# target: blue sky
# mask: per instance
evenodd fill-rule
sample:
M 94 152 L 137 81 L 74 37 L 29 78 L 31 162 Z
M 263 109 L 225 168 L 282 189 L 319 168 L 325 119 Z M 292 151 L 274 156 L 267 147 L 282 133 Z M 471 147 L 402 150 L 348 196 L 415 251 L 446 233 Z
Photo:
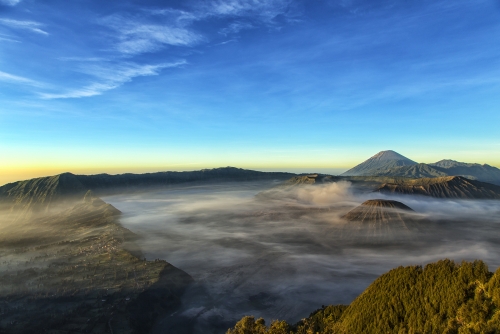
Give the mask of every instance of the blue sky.
M 68 171 L 82 173 L 201 169 L 226 165 L 265 170 L 346 170 L 381 150 L 392 149 L 416 161 L 432 162 L 445 158 L 500 166 L 500 1 L 438 1 L 326 0 L 322 1 L 256 0 L 182 1 L 0 0 L 0 184 L 17 179 Z

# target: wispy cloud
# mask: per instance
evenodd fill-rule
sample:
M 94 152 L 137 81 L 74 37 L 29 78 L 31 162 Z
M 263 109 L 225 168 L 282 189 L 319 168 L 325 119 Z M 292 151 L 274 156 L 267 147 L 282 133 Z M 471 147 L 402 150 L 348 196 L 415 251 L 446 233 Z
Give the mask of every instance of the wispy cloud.
M 76 98 L 89 97 L 93 96 L 100 95 L 104 92 L 110 90 L 117 88 L 120 84 L 109 84 L 93 83 L 81 88 L 65 92 L 66 93 L 40 93 L 40 97 L 44 99 L 59 99 Z
M 21 0 L 0 0 L 0 5 L 14 6 L 21 2 Z
M 44 35 L 48 35 L 48 33 L 40 28 L 43 25 L 37 22 L 31 21 L 25 21 L 9 19 L 0 19 L 0 24 L 11 28 L 18 29 L 29 30 L 29 31 Z
M 36 87 L 40 87 L 44 86 L 43 84 L 37 81 L 29 79 L 24 77 L 11 74 L 1 71 L 0 72 L 0 81 L 8 82 L 12 83 L 28 85 Z
M 178 46 L 189 46 L 195 44 L 203 38 L 194 32 L 186 28 L 169 25 L 153 24 L 146 22 L 146 20 L 127 18 L 118 15 L 114 15 L 101 20 L 102 24 L 114 30 L 118 33 L 118 42 L 115 47 L 119 52 L 132 55 L 156 51 L 167 45 Z
M 227 27 L 220 30 L 219 33 L 225 36 L 229 35 L 227 34 L 232 34 L 240 32 L 241 30 L 254 28 L 254 25 L 246 22 L 234 22 L 230 24 Z
M 229 39 L 231 40 L 227 40 L 216 44 L 214 44 L 214 46 L 218 46 L 227 44 L 237 42 L 237 39 Z
M 290 0 L 220 0 L 218 1 L 206 3 L 204 10 L 212 15 L 229 16 L 256 16 L 262 19 L 269 20 L 273 19 L 279 15 L 286 14 L 292 1 Z
M 142 9 L 136 16 L 127 16 L 115 14 L 104 18 L 98 22 L 117 32 L 115 49 L 123 54 L 132 55 L 158 51 L 166 46 L 194 46 L 209 39 L 193 29 L 193 23 L 212 19 L 229 19 L 227 26 L 218 32 L 223 35 L 235 34 L 245 29 L 251 29 L 263 24 L 269 26 L 278 24 L 275 19 L 279 16 L 292 19 L 291 0 L 220 0 L 213 2 L 205 2 L 199 3 L 189 11 L 170 8 L 150 9 Z
M 80 88 L 60 93 L 39 93 L 43 99 L 55 99 L 78 98 L 100 95 L 107 91 L 117 88 L 127 82 L 129 82 L 135 77 L 159 75 L 162 69 L 176 67 L 186 64 L 185 59 L 177 62 L 159 64 L 157 65 L 140 65 L 132 63 L 124 63 L 106 66 L 98 65 L 81 68 L 81 71 L 94 77 L 94 80 L 101 82 L 94 82 Z
M 176 23 L 174 24 L 179 27 L 184 27 L 191 24 L 193 22 L 199 20 L 204 17 L 206 17 L 206 14 L 201 15 L 196 13 L 170 8 L 153 9 L 143 8 L 142 11 L 151 15 L 164 17 L 170 22 Z
M 13 38 L 12 36 L 0 34 L 0 41 L 14 42 L 19 43 L 20 41 Z

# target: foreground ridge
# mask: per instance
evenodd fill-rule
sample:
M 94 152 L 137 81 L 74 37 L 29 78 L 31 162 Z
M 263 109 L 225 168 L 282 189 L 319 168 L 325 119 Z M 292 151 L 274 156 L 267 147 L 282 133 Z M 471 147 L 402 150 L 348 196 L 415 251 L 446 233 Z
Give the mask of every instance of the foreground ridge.
M 400 267 L 392 270 L 376 279 L 368 288 L 349 305 L 339 305 L 325 306 L 311 313 L 309 317 L 291 325 L 283 321 L 275 321 L 267 328 L 263 320 L 248 316 L 242 319 L 232 328 L 226 334 L 255 333 L 279 334 L 284 333 L 316 333 L 329 334 L 354 333 L 497 333 L 500 328 L 500 268 L 493 275 L 483 261 L 456 263 L 447 259 L 424 266 Z
M 187 273 L 162 260 L 146 261 L 133 241 L 138 237 L 119 223 L 121 212 L 110 204 L 95 196 L 90 190 L 84 196 L 56 214 L 46 214 L 13 222 L 16 230 L 0 225 L 0 257 L 7 263 L 0 273 L 0 333 L 104 333 L 113 332 L 133 334 L 149 332 L 159 316 L 176 310 L 180 302 L 180 297 L 193 280 Z M 3 233 L 6 228 L 9 233 Z

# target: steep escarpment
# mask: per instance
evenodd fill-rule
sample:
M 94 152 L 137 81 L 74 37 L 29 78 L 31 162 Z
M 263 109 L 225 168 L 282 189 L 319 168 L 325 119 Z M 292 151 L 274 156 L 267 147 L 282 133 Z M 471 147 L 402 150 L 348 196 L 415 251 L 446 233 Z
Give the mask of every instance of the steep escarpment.
M 47 212 L 62 203 L 67 203 L 83 196 L 88 189 L 80 182 L 76 176 L 70 173 L 63 173 L 63 174 L 47 177 L 37 178 L 29 180 L 12 183 L 0 187 L 0 200 L 1 208 L 8 209 L 12 212 L 20 214 L 32 212 Z
M 140 190 L 155 187 L 165 187 L 176 184 L 200 182 L 238 182 L 268 180 L 284 180 L 296 175 L 291 173 L 267 172 L 262 172 L 229 167 L 224 168 L 206 169 L 197 171 L 177 172 L 164 172 L 140 174 L 129 174 L 111 175 L 107 174 L 89 175 L 76 175 L 69 173 L 11 183 L 0 187 L 0 209 L 7 209 L 19 216 L 26 217 L 34 213 L 46 213 L 56 210 L 58 205 L 70 202 L 83 196 L 87 190 L 91 190 L 98 194 L 106 194 L 118 191 L 129 191 Z
M 423 178 L 419 179 L 402 181 L 397 183 L 386 183 L 381 185 L 376 191 L 389 194 L 405 194 L 429 196 L 439 198 L 483 199 L 500 199 L 500 186 L 478 181 L 472 180 L 459 176 L 449 176 L 451 177 L 429 178 Z
M 460 162 L 453 160 L 445 159 L 428 165 L 431 166 L 449 175 L 458 175 L 477 180 L 484 182 L 492 183 L 500 186 L 500 169 L 486 164 L 468 163 Z
M 296 174 L 291 173 L 269 172 L 263 172 L 230 167 L 207 169 L 192 171 L 179 172 L 173 171 L 139 174 L 129 174 L 111 175 L 107 174 L 89 175 L 77 175 L 78 180 L 87 188 L 99 193 L 105 193 L 114 191 L 133 190 L 149 187 L 161 187 L 183 183 L 198 182 L 238 182 L 268 180 L 281 180 L 288 179 Z
M 0 333 L 148 333 L 158 318 L 168 312 L 174 312 L 180 304 L 180 299 L 184 291 L 193 281 L 189 275 L 163 260 L 146 261 L 133 241 L 138 237 L 119 223 L 121 212 L 89 191 L 85 195 L 54 214 L 39 215 L 9 223 L 0 221 L 0 256 L 3 265 L 0 269 Z

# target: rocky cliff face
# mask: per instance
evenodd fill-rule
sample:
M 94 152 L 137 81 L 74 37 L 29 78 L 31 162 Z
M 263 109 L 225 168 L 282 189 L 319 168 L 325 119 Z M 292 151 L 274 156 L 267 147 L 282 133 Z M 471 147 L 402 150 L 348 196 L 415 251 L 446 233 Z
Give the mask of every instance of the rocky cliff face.
M 386 183 L 381 185 L 376 191 L 383 193 L 396 194 L 405 194 L 429 196 L 439 198 L 483 199 L 500 199 L 500 186 L 468 179 L 460 176 L 448 176 L 450 177 L 428 178 L 423 178 L 419 179 L 402 181 L 398 183 Z
M 134 243 L 136 235 L 119 224 L 121 212 L 89 191 L 78 200 L 62 206 L 60 211 L 18 220 L 11 224 L 5 223 L 0 224 L 0 254 L 3 264 L 0 270 L 0 333 L 41 333 L 45 332 L 84 333 L 149 333 L 158 318 L 168 312 L 174 312 L 180 304 L 180 299 L 184 291 L 194 280 L 186 273 L 163 260 L 146 261 Z M 58 191 L 51 192 L 53 184 L 45 185 L 45 195 L 38 198 L 57 198 Z

